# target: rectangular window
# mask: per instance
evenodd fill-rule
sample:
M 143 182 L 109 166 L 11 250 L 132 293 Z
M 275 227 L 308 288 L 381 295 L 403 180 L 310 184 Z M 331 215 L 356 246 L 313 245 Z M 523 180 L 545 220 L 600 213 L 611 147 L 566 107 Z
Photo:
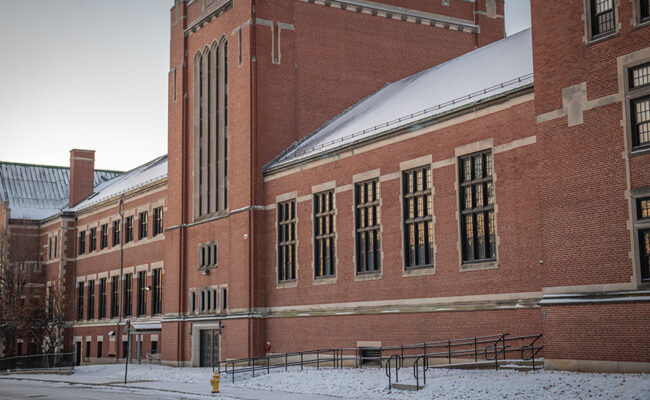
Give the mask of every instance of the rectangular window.
M 496 259 L 496 242 L 494 212 L 493 158 L 490 151 L 483 152 L 461 157 L 459 161 L 461 226 L 462 240 L 462 257 L 463 263 L 487 261 Z
M 119 276 L 112 276 L 111 279 L 111 317 L 119 317 Z
M 209 244 L 205 244 L 199 245 L 199 268 L 208 268 L 217 266 L 217 243 L 211 243 Z
M 95 312 L 94 314 L 95 309 L 94 304 L 95 306 L 95 282 L 94 280 L 90 280 L 89 282 L 88 280 L 88 296 L 87 315 L 87 319 L 94 319 L 95 317 Z
M 291 200 L 278 204 L 278 280 L 279 282 L 296 280 L 296 245 L 297 241 L 296 230 L 296 205 L 295 200 Z
M 314 194 L 313 200 L 314 212 L 314 242 L 315 278 L 324 277 L 335 276 L 335 236 L 336 232 L 335 225 L 334 190 Z
M 121 231 L 121 226 L 120 221 L 114 221 L 112 225 L 113 231 L 113 246 L 120 245 L 121 235 L 120 229 Z
M 228 309 L 228 291 L 227 287 L 223 287 L 222 289 L 221 287 L 221 311 L 224 312 Z
M 196 293 L 193 291 L 191 291 L 190 294 L 190 313 L 194 313 L 196 310 Z
M 107 302 L 106 293 L 106 284 L 107 279 L 106 278 L 102 278 L 100 279 L 99 298 L 99 319 L 107 318 L 106 317 L 106 300 Z
M 153 236 L 163 233 L 163 207 L 158 207 L 153 210 L 154 214 L 154 225 Z
M 151 344 L 151 354 L 157 354 L 158 350 L 158 341 L 152 341 Z
M 132 316 L 133 291 L 132 282 L 133 274 L 125 274 L 124 279 L 124 305 L 123 316 Z
M 152 314 L 156 315 L 162 313 L 162 269 L 153 269 L 152 272 L 153 287 L 152 300 Z
M 590 0 L 591 4 L 591 33 L 594 38 L 611 33 L 615 31 L 614 0 Z
M 643 198 L 637 200 L 637 205 L 638 219 L 650 219 L 650 198 Z
M 646 148 L 650 147 L 650 63 L 646 63 L 638 66 L 633 67 L 628 70 L 629 76 L 628 91 L 627 95 L 630 112 L 631 122 L 632 141 L 634 148 Z
M 146 281 L 146 271 L 139 271 L 138 274 L 138 315 L 146 315 L 146 294 L 147 290 Z
M 53 245 L 52 237 L 49 238 L 48 249 L 48 259 L 52 259 L 52 243 Z
M 84 282 L 78 282 L 78 286 L 77 291 L 78 295 L 77 306 L 77 320 L 80 320 L 79 321 L 83 319 L 84 303 Z
M 148 234 L 147 230 L 148 226 L 148 213 L 146 212 L 142 212 L 140 213 L 139 214 L 139 240 L 146 238 Z
M 133 216 L 130 216 L 125 218 L 125 230 L 124 234 L 125 234 L 124 242 L 125 244 L 130 242 L 134 240 L 133 231 Z
M 650 0 L 640 0 L 639 3 L 639 22 L 646 22 L 650 21 Z
M 79 249 L 78 254 L 81 255 L 85 253 L 86 236 L 86 232 L 84 231 L 79 233 Z
M 89 252 L 95 251 L 96 249 L 96 244 L 97 240 L 96 233 L 96 228 L 92 228 L 90 229 L 89 248 Z
M 54 236 L 54 249 L 53 254 L 54 252 L 54 257 L 55 259 L 58 255 L 58 234 Z
M 102 349 L 103 345 L 103 343 L 102 341 L 98 341 L 97 346 L 97 357 L 100 358 L 102 357 L 103 353 Z
M 356 233 L 355 237 L 356 241 L 356 270 L 357 274 L 370 273 L 380 271 L 381 263 L 380 230 L 380 206 L 379 183 L 378 179 L 373 179 L 355 184 L 355 225 Z
M 103 224 L 101 227 L 101 232 L 100 249 L 104 249 L 108 247 L 108 224 Z
M 88 341 L 86 343 L 86 351 L 85 355 L 86 359 L 90 358 L 91 352 L 91 343 L 92 342 Z
M 404 239 L 404 252 L 405 268 L 425 267 L 433 265 L 433 208 L 432 197 L 431 168 L 427 166 L 406 171 L 402 173 L 403 197 Z
M 641 274 L 641 278 L 643 282 L 650 282 L 650 229 L 639 230 L 639 244 L 640 252 Z

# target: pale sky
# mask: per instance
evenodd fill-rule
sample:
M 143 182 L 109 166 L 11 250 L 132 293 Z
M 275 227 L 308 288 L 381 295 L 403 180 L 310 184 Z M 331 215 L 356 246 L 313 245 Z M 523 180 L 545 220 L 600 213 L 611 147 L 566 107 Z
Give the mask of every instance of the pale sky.
M 167 76 L 169 65 L 169 13 L 173 0 L 0 0 L 0 125 L 0 161 L 7 161 L 64 166 L 69 165 L 69 149 L 76 148 L 96 150 L 96 169 L 129 170 L 167 152 Z M 512 34 L 530 26 L 530 0 L 506 0 L 506 33 Z

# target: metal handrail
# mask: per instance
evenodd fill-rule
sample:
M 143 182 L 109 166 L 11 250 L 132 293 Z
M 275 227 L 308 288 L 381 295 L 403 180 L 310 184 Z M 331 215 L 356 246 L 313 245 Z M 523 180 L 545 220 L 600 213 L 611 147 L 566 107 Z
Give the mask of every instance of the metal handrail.
M 413 365 L 413 375 L 416 380 L 416 390 L 420 390 L 419 383 L 419 371 L 418 369 L 420 360 L 423 360 L 422 366 L 423 374 L 423 382 L 425 386 L 426 384 L 426 372 L 429 368 L 428 362 L 428 358 L 426 355 L 422 355 L 417 358 L 416 359 Z
M 385 368 L 386 370 L 386 375 L 387 375 L 389 379 L 389 383 L 388 387 L 390 391 L 392 386 L 391 367 L 391 362 L 394 357 L 395 359 L 395 382 L 399 382 L 399 377 L 398 372 L 401 366 L 402 361 L 399 355 L 393 355 L 388 358 Z
M 417 359 L 423 356 L 427 359 L 427 370 L 429 365 L 429 359 L 436 358 L 445 358 L 450 365 L 454 358 L 474 358 L 474 362 L 480 362 L 479 356 L 481 352 L 484 360 L 494 360 L 497 368 L 500 356 L 507 360 L 507 353 L 515 351 L 521 353 L 521 359 L 532 360 L 534 369 L 535 358 L 544 346 L 536 346 L 536 342 L 541 338 L 542 334 L 515 336 L 510 336 L 507 332 L 496 335 L 480 336 L 451 340 L 392 346 L 383 346 L 378 348 L 380 356 L 372 356 L 362 355 L 362 349 L 358 347 L 350 348 L 319 349 L 306 351 L 264 355 L 265 356 L 219 361 L 215 363 L 220 372 L 230 374 L 233 382 L 235 374 L 250 372 L 254 375 L 257 371 L 265 371 L 270 374 L 271 369 L 283 368 L 287 370 L 289 366 L 300 366 L 302 371 L 305 365 L 315 365 L 318 369 L 323 364 L 330 365 L 334 368 L 342 368 L 345 361 L 353 361 L 355 366 L 360 368 L 363 360 L 378 360 L 382 364 L 387 361 L 392 367 L 393 363 L 399 363 L 399 369 L 403 367 L 404 360 Z M 509 345 L 517 341 L 524 341 L 528 339 L 532 339 L 529 344 L 521 345 Z M 309 355 L 316 356 L 311 359 L 304 359 Z M 389 385 L 392 381 L 392 376 L 389 376 Z

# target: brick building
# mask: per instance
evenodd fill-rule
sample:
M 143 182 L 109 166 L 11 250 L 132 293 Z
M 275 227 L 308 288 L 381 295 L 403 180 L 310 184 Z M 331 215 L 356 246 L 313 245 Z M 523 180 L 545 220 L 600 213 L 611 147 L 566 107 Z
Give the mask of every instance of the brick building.
M 128 318 L 143 337 L 142 348 L 170 365 L 200 366 L 213 361 L 262 355 L 268 342 L 273 353 L 336 347 L 385 346 L 507 332 L 514 334 L 543 333 L 546 368 L 593 370 L 648 371 L 650 367 L 650 167 L 650 10 L 646 0 L 532 1 L 532 28 L 504 39 L 502 0 L 401 1 L 329 0 L 176 0 L 171 10 L 168 156 L 103 182 L 91 182 L 92 168 L 75 173 L 75 159 L 92 159 L 92 153 L 72 151 L 68 204 L 61 211 L 32 219 L 29 224 L 15 216 L 11 199 L 4 206 L 4 224 L 14 229 L 35 229 L 43 250 L 56 229 L 65 227 L 66 285 L 74 295 L 69 345 L 85 346 L 83 361 L 124 355 L 122 327 Z

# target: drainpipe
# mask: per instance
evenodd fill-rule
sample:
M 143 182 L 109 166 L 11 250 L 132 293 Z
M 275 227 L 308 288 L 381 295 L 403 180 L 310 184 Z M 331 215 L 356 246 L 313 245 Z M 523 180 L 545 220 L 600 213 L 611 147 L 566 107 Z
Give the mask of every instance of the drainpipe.
M 188 56 L 186 51 L 188 42 L 185 36 L 183 42 L 184 55 L 183 56 L 182 82 L 181 129 L 181 183 L 183 187 L 186 181 L 187 169 L 186 165 L 187 159 L 187 125 L 188 105 L 187 84 Z M 185 286 L 183 270 L 183 266 L 185 243 L 185 237 L 186 207 L 187 203 L 186 198 L 187 194 L 181 189 L 181 210 L 180 214 L 181 220 L 181 226 L 179 230 L 178 269 L 178 283 L 179 287 L 178 296 L 178 317 L 182 320 L 184 290 Z M 184 352 L 182 322 L 177 323 L 177 338 L 181 338 L 181 344 L 177 346 L 177 362 L 180 367 L 184 361 Z M 187 6 L 180 2 L 177 7 L 183 7 L 182 11 L 183 31 L 187 26 L 187 18 L 185 18 L 187 11 Z
M 77 286 L 76 280 L 77 276 L 77 261 L 78 251 L 77 247 L 78 235 L 77 223 L 78 219 L 77 215 L 75 212 L 74 225 L 74 240 L 73 250 L 74 252 L 73 283 L 72 287 L 73 287 L 72 293 L 73 298 L 72 323 L 70 339 L 71 337 L 71 345 L 74 351 L 77 351 L 74 343 L 74 322 L 76 319 L 76 312 L 78 300 L 78 296 L 76 292 Z M 62 252 L 58 252 L 59 256 L 59 266 L 60 272 L 62 267 L 61 265 L 64 258 Z M 63 248 L 63 239 L 64 231 L 62 225 L 61 234 L 61 248 Z M 63 214 L 61 220 L 63 221 Z M 75 361 L 77 356 L 75 355 Z M 61 296 L 61 293 L 58 294 Z
M 124 215 L 122 210 L 124 193 L 120 197 L 118 208 L 121 221 L 120 224 L 120 235 L 122 236 L 120 239 L 120 272 L 118 281 L 119 283 L 119 294 L 118 305 L 119 303 L 118 312 L 119 318 L 116 325 L 115 336 L 116 349 L 115 350 L 116 356 L 116 360 L 119 360 L 120 344 L 119 338 L 120 334 L 119 327 L 123 317 L 123 307 L 124 305 L 120 302 L 124 300 L 123 295 L 123 250 L 124 242 L 123 238 Z
M 250 27 L 251 43 L 251 58 L 250 63 L 251 91 L 250 110 L 251 120 L 250 124 L 251 128 L 250 153 L 250 204 L 255 205 L 256 197 L 255 190 L 257 169 L 256 171 L 256 140 L 257 118 L 256 110 L 257 94 L 257 87 L 256 80 L 257 76 L 256 43 L 256 0 L 251 0 L 252 5 L 251 10 L 251 23 Z M 249 260 L 249 274 L 248 278 L 249 294 L 249 308 L 251 312 L 255 306 L 254 261 L 254 215 L 255 209 L 249 210 L 249 230 L 248 234 Z M 253 326 L 254 320 L 249 323 L 249 357 L 253 357 L 255 352 L 254 334 L 255 330 Z

